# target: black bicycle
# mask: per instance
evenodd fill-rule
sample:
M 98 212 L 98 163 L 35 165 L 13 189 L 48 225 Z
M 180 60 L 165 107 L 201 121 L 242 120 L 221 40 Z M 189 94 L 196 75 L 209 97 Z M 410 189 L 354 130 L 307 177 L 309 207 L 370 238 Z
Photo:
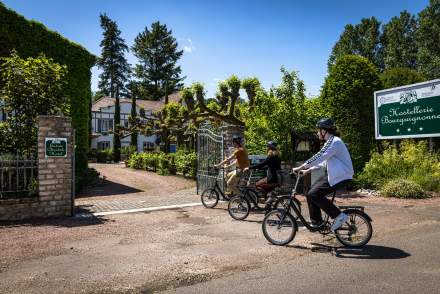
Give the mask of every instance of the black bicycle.
M 262 224 L 263 233 L 266 239 L 271 243 L 275 245 L 285 245 L 291 242 L 294 238 L 298 229 L 297 219 L 293 215 L 297 216 L 304 226 L 311 232 L 318 232 L 324 235 L 332 233 L 330 229 L 331 225 L 328 216 L 325 217 L 323 222 L 318 226 L 314 227 L 309 224 L 298 209 L 295 201 L 297 193 L 296 189 L 301 176 L 296 176 L 296 184 L 292 191 L 290 196 L 285 196 L 280 198 L 278 202 L 282 203 L 283 208 L 278 208 L 266 214 Z M 366 245 L 372 237 L 373 228 L 371 224 L 372 220 L 364 211 L 364 207 L 360 206 L 340 206 L 344 213 L 348 215 L 348 220 L 338 229 L 334 233 L 339 242 L 348 247 L 360 247 Z M 332 194 L 332 202 L 334 202 L 336 191 Z
M 230 197 L 224 193 L 219 184 L 219 180 L 223 180 L 223 168 L 217 167 L 219 168 L 215 167 L 211 169 L 217 172 L 217 174 L 214 183 L 214 185 L 204 190 L 201 195 L 201 201 L 203 205 L 207 208 L 213 208 L 217 205 L 219 200 L 220 200 L 220 195 L 223 200 L 228 201 L 230 200 L 232 196 Z
M 229 200 L 228 207 L 228 211 L 231 217 L 236 220 L 243 220 L 247 218 L 251 211 L 263 212 L 267 212 L 277 208 L 283 208 L 285 205 L 283 201 L 279 199 L 286 195 L 282 193 L 283 189 L 280 189 L 284 186 L 283 177 L 283 173 L 279 171 L 278 175 L 280 182 L 278 186 L 270 193 L 270 197 L 275 199 L 266 205 L 265 199 L 259 191 L 252 187 L 251 182 L 253 178 L 253 171 L 250 170 L 243 174 L 243 178 L 247 178 L 246 185 L 239 185 L 240 194 L 233 197 Z M 301 211 L 300 201 L 294 198 L 293 202 L 299 211 Z M 260 206 L 260 200 L 264 200 L 264 206 Z

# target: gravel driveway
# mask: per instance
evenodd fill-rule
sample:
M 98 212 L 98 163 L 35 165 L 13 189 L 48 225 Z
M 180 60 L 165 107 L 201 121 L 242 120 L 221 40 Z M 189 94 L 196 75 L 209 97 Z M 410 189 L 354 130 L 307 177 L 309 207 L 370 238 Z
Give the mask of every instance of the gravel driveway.
M 319 235 L 300 230 L 293 243 L 285 247 L 270 246 L 263 236 L 260 222 L 262 215 L 252 214 L 248 221 L 233 221 L 225 210 L 225 202 L 217 210 L 198 207 L 157 212 L 106 216 L 102 218 L 69 218 L 27 223 L 4 223 L 0 225 L 0 287 L 4 293 L 147 293 L 192 284 L 217 278 L 310 254 L 330 254 L 329 252 L 317 253 L 311 251 L 311 242 L 322 242 L 326 244 L 335 244 L 333 240 L 324 239 Z M 380 244 L 382 238 L 410 229 L 416 229 L 427 224 L 440 224 L 440 198 L 425 200 L 389 200 L 377 197 L 338 200 L 340 204 L 348 203 L 365 205 L 373 220 L 374 234 L 371 244 Z
M 127 168 L 122 164 L 91 164 L 89 165 L 97 170 L 105 180 L 99 185 L 81 192 L 75 202 L 78 212 L 102 212 L 135 209 L 168 205 L 199 202 L 199 198 L 196 194 L 195 181 L 178 176 L 162 176 L 152 172 Z

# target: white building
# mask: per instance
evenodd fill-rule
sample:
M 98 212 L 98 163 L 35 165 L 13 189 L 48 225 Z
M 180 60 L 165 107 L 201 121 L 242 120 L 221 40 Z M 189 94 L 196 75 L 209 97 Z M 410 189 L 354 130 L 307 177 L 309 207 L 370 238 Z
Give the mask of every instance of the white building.
M 93 103 L 91 116 L 92 122 L 92 136 L 91 149 L 98 149 L 113 148 L 114 112 L 115 114 L 115 98 L 107 97 L 102 97 Z M 152 113 L 163 108 L 164 104 L 163 98 L 161 101 L 153 101 L 136 99 L 136 111 L 139 118 L 141 107 L 145 112 L 145 116 L 148 118 L 152 118 Z M 121 126 L 128 127 L 128 121 L 131 111 L 131 99 L 120 98 L 120 122 Z M 157 138 L 155 135 L 151 136 L 146 136 L 139 134 L 137 152 L 154 150 Z M 130 135 L 121 138 L 121 147 L 130 146 Z M 177 92 L 168 97 L 169 101 L 179 101 L 181 95 Z M 174 149 L 175 145 L 170 147 Z

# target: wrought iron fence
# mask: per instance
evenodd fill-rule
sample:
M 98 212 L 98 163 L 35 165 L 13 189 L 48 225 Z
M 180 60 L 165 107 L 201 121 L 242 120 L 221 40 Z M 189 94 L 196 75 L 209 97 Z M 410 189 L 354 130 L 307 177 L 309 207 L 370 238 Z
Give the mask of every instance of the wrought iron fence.
M 38 159 L 34 156 L 25 156 L 17 154 L 16 155 L 8 154 L 0 155 L 0 199 L 8 199 L 28 197 L 38 196 Z

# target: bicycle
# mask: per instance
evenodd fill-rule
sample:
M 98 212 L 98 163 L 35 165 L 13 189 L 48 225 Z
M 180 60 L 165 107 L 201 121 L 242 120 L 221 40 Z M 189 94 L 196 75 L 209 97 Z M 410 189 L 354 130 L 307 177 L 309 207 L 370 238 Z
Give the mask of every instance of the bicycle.
M 229 200 L 228 207 L 228 212 L 233 219 L 238 220 L 243 220 L 247 218 L 251 210 L 268 212 L 274 209 L 283 207 L 284 203 L 279 201 L 279 197 L 283 196 L 281 187 L 283 187 L 283 176 L 281 172 L 277 173 L 280 180 L 281 178 L 279 185 L 270 193 L 272 197 L 276 199 L 263 207 L 259 203 L 259 199 L 264 199 L 257 190 L 251 187 L 251 182 L 253 170 L 248 170 L 249 175 L 245 185 L 239 185 L 240 194 L 233 197 Z M 301 209 L 299 200 L 295 199 L 293 204 L 296 205 L 299 210 Z M 243 177 L 246 177 L 245 173 Z
M 283 203 L 283 208 L 279 208 L 271 211 L 265 217 L 262 224 L 262 230 L 265 237 L 269 242 L 275 245 L 285 245 L 291 242 L 295 237 L 298 230 L 298 225 L 297 221 L 291 212 L 295 215 L 310 232 L 318 232 L 323 235 L 332 233 L 330 229 L 331 225 L 328 216 L 325 217 L 323 222 L 317 227 L 312 227 L 305 219 L 294 203 L 297 194 L 296 189 L 301 176 L 299 174 L 296 179 L 295 187 L 293 188 L 290 196 L 284 196 L 278 200 Z M 372 220 L 364 211 L 364 206 L 340 206 L 344 213 L 348 215 L 348 219 L 341 228 L 337 229 L 334 233 L 340 243 L 347 247 L 361 247 L 367 244 L 371 238 L 373 230 L 371 224 Z M 332 204 L 336 195 L 336 190 L 332 196 Z M 285 238 L 279 235 L 287 236 Z
M 220 200 L 220 196 L 221 196 L 223 200 L 228 201 L 230 200 L 232 196 L 230 197 L 224 193 L 219 184 L 219 179 L 224 179 L 221 175 L 223 167 L 215 167 L 211 169 L 218 171 L 218 173 L 215 179 L 214 185 L 204 190 L 201 195 L 201 201 L 204 207 L 209 208 L 213 208 L 217 205 L 219 200 Z

